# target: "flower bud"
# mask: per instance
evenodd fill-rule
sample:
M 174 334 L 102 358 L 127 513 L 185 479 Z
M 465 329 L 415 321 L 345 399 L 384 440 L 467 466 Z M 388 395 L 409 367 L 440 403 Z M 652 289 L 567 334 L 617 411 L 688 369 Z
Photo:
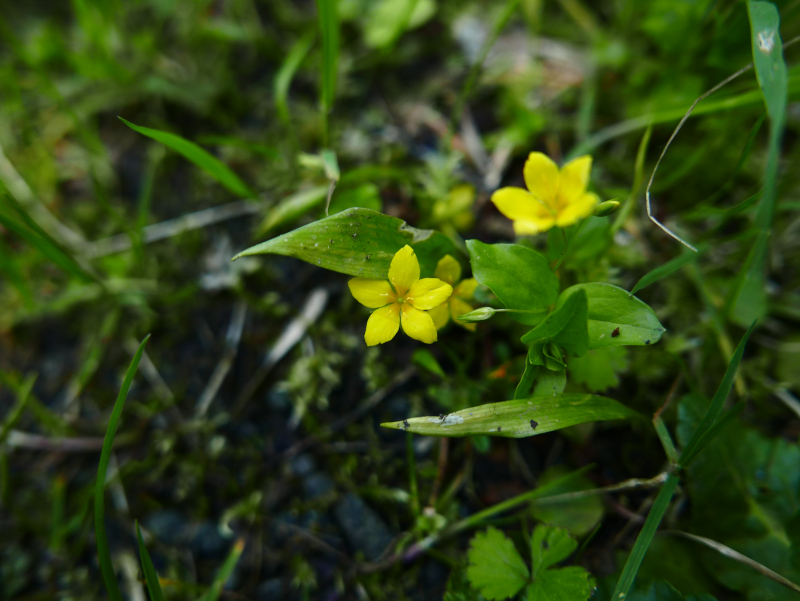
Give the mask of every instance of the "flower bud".
M 599 204 L 594 208 L 593 215 L 599 217 L 604 217 L 612 214 L 617 211 L 621 204 L 618 200 L 609 200 L 603 202 Z
M 482 307 L 465 314 L 458 316 L 458 320 L 466 323 L 470 323 L 487 320 L 493 316 L 497 311 L 490 307 Z

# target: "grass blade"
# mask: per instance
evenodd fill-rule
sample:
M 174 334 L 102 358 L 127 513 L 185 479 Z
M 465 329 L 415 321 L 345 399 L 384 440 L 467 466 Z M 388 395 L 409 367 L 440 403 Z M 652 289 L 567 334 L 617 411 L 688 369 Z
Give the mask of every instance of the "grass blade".
M 684 449 L 680 457 L 680 464 L 684 465 L 692 460 L 695 455 L 699 452 L 701 439 L 710 431 L 715 424 L 722 410 L 723 405 L 733 385 L 736 374 L 744 352 L 747 341 L 755 327 L 756 321 L 750 327 L 740 341 L 729 363 L 725 374 L 713 398 L 708 410 Z
M 641 564 L 661 521 L 669 505 L 680 480 L 675 474 L 670 474 L 659 492 L 629 556 L 611 599 L 622 601 L 626 598 L 632 586 Z
M 671 436 L 662 418 L 658 414 L 653 420 L 654 427 L 670 463 L 674 465 L 678 463 L 678 454 Z
M 194 143 L 174 134 L 136 125 L 118 116 L 122 122 L 135 131 L 161 143 L 178 153 L 205 171 L 234 194 L 246 198 L 253 197 L 253 194 L 239 177 L 228 167 L 208 152 Z
M 241 538 L 236 541 L 224 563 L 220 568 L 215 578 L 206 594 L 201 597 L 201 601 L 217 601 L 222 591 L 225 584 L 230 577 L 243 551 L 245 544 L 244 538 Z
M 164 601 L 164 597 L 160 585 L 154 566 L 144 543 L 139 525 L 137 520 L 135 525 L 141 562 L 147 586 L 151 601 Z
M 638 280 L 636 284 L 629 294 L 633 295 L 640 290 L 674 273 L 687 264 L 697 259 L 704 251 L 706 247 L 698 247 L 698 252 L 685 252 L 651 271 Z
M 276 109 L 281 120 L 288 125 L 290 124 L 290 116 L 288 108 L 288 94 L 290 86 L 295 74 L 310 50 L 313 44 L 315 37 L 315 32 L 311 31 L 301 38 L 293 45 L 280 67 L 274 79 L 273 87 Z
M 697 455 L 719 434 L 742 412 L 745 406 L 745 402 L 739 402 L 734 406 L 727 410 L 699 440 L 695 452 L 682 467 L 686 468 Z
M 98 552 L 98 558 L 108 594 L 111 601 L 122 601 L 122 596 L 117 582 L 112 563 L 104 523 L 104 490 L 106 476 L 115 434 L 128 392 L 150 335 L 148 334 L 140 344 L 127 370 L 118 396 L 114 406 L 105 437 L 101 453 L 95 490 L 95 533 Z
M 319 23 L 322 40 L 322 68 L 320 93 L 324 124 L 323 131 L 323 146 L 328 146 L 328 115 L 332 109 L 335 97 L 338 70 L 340 38 L 338 12 L 337 5 L 339 0 L 317 0 Z
M 756 75 L 766 106 L 770 122 L 769 146 L 764 175 L 764 190 L 755 219 L 758 237 L 749 254 L 746 265 L 735 287 L 730 308 L 730 316 L 736 323 L 743 325 L 764 317 L 767 311 L 766 280 L 768 249 L 775 209 L 776 193 L 781 142 L 783 137 L 788 96 L 788 74 L 783 55 L 782 42 L 780 35 L 780 18 L 777 8 L 771 2 L 749 1 L 748 7 L 751 29 L 752 50 Z

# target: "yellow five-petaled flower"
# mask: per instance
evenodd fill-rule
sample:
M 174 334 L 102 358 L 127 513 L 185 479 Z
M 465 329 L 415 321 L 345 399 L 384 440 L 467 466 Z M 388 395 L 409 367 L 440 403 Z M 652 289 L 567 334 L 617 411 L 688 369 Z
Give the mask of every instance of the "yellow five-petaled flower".
M 531 152 L 524 166 L 523 173 L 527 190 L 514 187 L 505 187 L 494 192 L 491 199 L 501 213 L 513 221 L 515 233 L 519 235 L 531 235 L 546 231 L 556 225 L 562 227 L 568 226 L 591 214 L 599 199 L 596 194 L 586 191 L 592 164 L 592 156 L 586 155 L 575 159 L 564 165 L 561 169 L 547 156 L 539 152 Z
M 405 333 L 412 338 L 428 344 L 437 341 L 437 330 L 431 317 L 427 311 L 440 305 L 448 299 L 453 291 L 452 286 L 436 278 L 428 278 L 420 279 L 420 266 L 413 249 L 408 244 L 396 253 L 391 262 L 388 274 L 389 281 L 356 277 L 347 282 L 355 299 L 366 307 L 375 309 L 367 322 L 365 341 L 369 347 L 389 341 L 396 335 L 401 324 Z

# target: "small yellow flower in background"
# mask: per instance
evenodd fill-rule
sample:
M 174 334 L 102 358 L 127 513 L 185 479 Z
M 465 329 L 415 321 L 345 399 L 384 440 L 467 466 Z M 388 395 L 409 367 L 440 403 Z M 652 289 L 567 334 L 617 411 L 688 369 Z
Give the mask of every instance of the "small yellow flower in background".
M 593 209 L 599 202 L 597 195 L 586 191 L 592 164 L 592 156 L 584 155 L 569 162 L 560 169 L 550 158 L 539 152 L 531 152 L 525 164 L 523 174 L 528 190 L 514 187 L 501 188 L 492 195 L 491 199 L 501 213 L 513 221 L 515 233 L 519 235 L 531 235 L 546 231 L 556 225 L 562 227 L 571 225 L 579 220 L 592 214 Z
M 452 286 L 436 278 L 428 278 L 420 279 L 420 269 L 418 260 L 412 248 L 406 245 L 396 253 L 392 260 L 388 273 L 389 281 L 356 277 L 348 282 L 350 290 L 356 300 L 366 307 L 375 309 L 367 322 L 365 341 L 369 347 L 389 341 L 396 335 L 401 325 L 405 333 L 412 338 L 428 344 L 437 341 L 437 330 L 431 316 L 427 311 L 444 303 L 453 292 Z
M 439 279 L 454 287 L 452 295 L 445 303 L 431 310 L 430 314 L 437 329 L 441 329 L 451 318 L 458 324 L 471 331 L 475 331 L 477 326 L 473 323 L 463 323 L 457 320 L 458 316 L 471 312 L 474 308 L 465 301 L 471 299 L 478 283 L 473 277 L 457 283 L 461 276 L 461 265 L 451 255 L 446 255 L 438 263 L 434 275 Z

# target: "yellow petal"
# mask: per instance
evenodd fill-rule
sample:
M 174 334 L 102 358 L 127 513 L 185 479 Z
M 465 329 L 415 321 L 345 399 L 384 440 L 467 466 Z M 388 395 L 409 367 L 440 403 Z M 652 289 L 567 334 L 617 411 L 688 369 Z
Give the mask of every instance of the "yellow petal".
M 428 311 L 429 316 L 430 315 L 437 330 L 439 330 L 448 323 L 450 316 L 450 312 L 449 303 L 446 302 Z
M 473 278 L 469 278 L 464 280 L 454 287 L 453 296 L 463 299 L 471 299 L 479 283 Z
M 398 304 L 394 303 L 385 307 L 377 309 L 373 311 L 367 323 L 365 337 L 365 341 L 368 346 L 373 346 L 384 343 L 390 340 L 397 334 L 400 324 L 400 313 Z
M 418 260 L 411 246 L 405 245 L 393 257 L 388 273 L 389 279 L 398 295 L 403 296 L 420 277 L 420 269 Z
M 526 185 L 531 194 L 535 197 L 554 207 L 560 179 L 558 166 L 548 157 L 542 153 L 538 152 L 531 152 L 524 166 L 523 173 Z
M 424 278 L 414 283 L 411 287 L 406 297 L 406 301 L 416 308 L 424 311 L 431 309 L 445 302 L 450 296 L 453 290 L 452 286 L 435 278 Z
M 395 301 L 396 297 L 388 281 L 384 280 L 362 278 L 359 277 L 349 280 L 348 285 L 352 294 L 358 302 L 367 307 L 372 308 L 379 308 Z
M 556 220 L 554 216 L 548 215 L 540 219 L 532 220 L 518 220 L 513 222 L 514 230 L 516 234 L 520 236 L 527 235 L 534 235 L 549 230 L 554 225 Z
M 437 278 L 452 286 L 460 279 L 461 273 L 461 266 L 458 261 L 448 254 L 438 261 L 434 275 Z
M 588 155 L 584 155 L 573 160 L 562 167 L 560 174 L 560 185 L 558 195 L 558 203 L 559 209 L 563 209 L 567 205 L 580 199 L 585 193 L 588 184 L 592 163 L 592 157 Z
M 575 201 L 567 205 L 564 209 L 559 212 L 557 219 L 557 225 L 564 227 L 571 225 L 583 218 L 587 217 L 592 214 L 594 207 L 599 203 L 599 199 L 595 193 L 586 193 Z
M 406 303 L 402 305 L 401 322 L 404 332 L 413 339 L 429 344 L 437 341 L 437 331 L 431 316 L 425 311 L 420 310 Z
M 499 211 L 506 217 L 515 221 L 520 220 L 533 220 L 542 219 L 552 215 L 555 211 L 543 203 L 545 202 L 536 198 L 528 192 L 520 188 L 510 187 L 506 187 L 500 189 L 493 193 L 491 199 Z
M 458 321 L 457 317 L 473 311 L 473 307 L 455 296 L 449 302 L 451 314 L 453 318 L 454 322 L 471 331 L 475 331 L 477 326 L 475 323 L 466 323 Z

